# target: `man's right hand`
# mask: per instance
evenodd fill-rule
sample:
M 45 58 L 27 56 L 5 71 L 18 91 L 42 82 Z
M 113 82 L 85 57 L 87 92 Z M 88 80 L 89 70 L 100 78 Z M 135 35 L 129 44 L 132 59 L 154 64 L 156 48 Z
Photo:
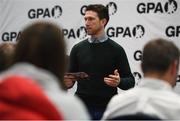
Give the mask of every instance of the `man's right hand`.
M 69 89 L 70 88 L 72 88 L 75 83 L 76 79 L 77 80 L 75 76 L 71 75 L 65 75 L 64 78 L 64 82 L 65 86 Z
M 64 83 L 68 89 L 73 87 L 73 86 L 75 82 L 75 81 L 80 80 L 88 79 L 89 77 L 89 75 L 87 73 L 83 72 L 76 72 L 74 73 L 66 73 L 64 77 Z

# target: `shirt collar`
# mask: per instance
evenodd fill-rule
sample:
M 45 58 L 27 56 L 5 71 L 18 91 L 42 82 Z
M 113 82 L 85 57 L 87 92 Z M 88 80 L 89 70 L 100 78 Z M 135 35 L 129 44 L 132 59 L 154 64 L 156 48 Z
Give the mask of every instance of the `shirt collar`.
M 91 36 L 88 38 L 88 40 L 90 43 L 94 43 L 96 39 L 97 41 L 98 39 L 98 43 L 100 43 L 104 42 L 108 39 L 107 35 L 103 34 L 102 36 L 96 38 Z
M 146 87 L 158 90 L 161 89 L 162 89 L 165 90 L 163 89 L 168 90 L 172 90 L 172 89 L 171 85 L 163 80 L 158 79 L 154 78 L 144 78 L 139 84 L 138 86 L 141 87 Z

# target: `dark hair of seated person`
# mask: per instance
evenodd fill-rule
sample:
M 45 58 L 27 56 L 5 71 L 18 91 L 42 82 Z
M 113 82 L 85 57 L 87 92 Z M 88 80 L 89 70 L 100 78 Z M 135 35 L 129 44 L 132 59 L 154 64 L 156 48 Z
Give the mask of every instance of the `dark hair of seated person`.
M 1 43 L 0 46 L 0 72 L 1 72 L 8 68 L 12 59 L 15 48 L 15 43 L 3 42 L 5 43 Z
M 63 83 L 64 78 L 64 74 L 66 69 L 66 46 L 63 33 L 61 28 L 55 24 L 43 21 L 39 21 L 28 26 L 23 30 L 21 34 L 17 39 L 17 45 L 15 51 L 13 63 L 22 62 L 27 62 L 44 69 L 49 71 L 55 75 L 59 80 L 59 83 L 63 89 L 65 89 L 64 82 Z

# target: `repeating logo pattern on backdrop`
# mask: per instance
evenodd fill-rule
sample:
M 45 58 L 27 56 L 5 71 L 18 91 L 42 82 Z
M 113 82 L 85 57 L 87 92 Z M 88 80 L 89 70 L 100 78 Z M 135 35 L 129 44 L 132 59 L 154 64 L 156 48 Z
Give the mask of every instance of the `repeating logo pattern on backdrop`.
M 156 13 L 160 13 L 164 14 L 162 13 L 172 14 L 176 12 L 178 7 L 178 5 L 176 1 L 177 0 L 164 0 L 160 2 L 142 2 L 137 5 L 137 12 L 140 14 Z M 165 1 L 167 2 L 162 2 Z
M 62 14 L 62 10 L 61 6 L 56 5 L 52 10 L 52 16 L 55 18 L 59 18 Z
M 105 5 L 108 9 L 109 10 L 109 14 L 110 16 L 115 14 L 116 12 L 117 14 L 118 7 L 117 9 L 117 4 L 114 2 L 110 2 L 106 5 Z M 80 9 L 80 13 L 81 15 L 85 15 L 85 11 L 87 7 L 87 5 L 83 5 Z
M 72 28 L 70 29 L 63 29 L 64 36 L 68 38 L 69 39 L 74 38 L 72 39 L 77 39 L 77 38 L 81 40 L 84 40 L 87 36 L 87 32 L 84 26 L 79 27 L 77 30 L 76 30 Z
M 16 42 L 16 39 L 21 35 L 21 31 L 16 32 L 18 31 L 12 31 L 10 32 L 6 32 L 2 33 L 1 40 L 4 42 Z
M 168 0 L 165 4 L 164 8 L 165 8 L 166 13 L 170 14 L 174 13 L 177 9 L 177 5 L 178 6 L 176 1 L 174 0 Z
M 142 51 L 140 50 L 136 50 L 134 53 L 134 59 L 137 61 L 141 61 L 142 59 Z
M 108 8 L 109 14 L 110 16 L 115 14 L 117 11 L 117 6 L 115 2 L 110 2 L 105 6 Z
M 141 25 L 137 25 L 134 27 L 119 27 L 121 26 L 115 27 L 108 27 L 106 31 L 107 36 L 110 37 L 126 37 L 133 38 L 131 37 L 136 38 L 142 38 L 145 34 L 145 28 Z M 76 30 L 72 28 L 70 29 L 63 29 L 63 32 L 65 36 L 69 39 L 73 38 L 74 39 L 80 38 L 78 39 L 82 40 L 86 39 L 88 35 L 87 34 L 86 28 L 83 26 L 80 27 Z
M 133 29 L 133 34 L 135 38 L 142 38 L 140 37 L 144 36 L 145 32 L 145 30 L 143 26 L 141 25 L 136 25 Z
M 167 37 L 179 37 L 180 33 L 180 26 L 169 26 L 167 27 L 166 28 L 165 33 Z
M 140 82 L 142 78 L 142 75 L 138 72 L 133 72 L 133 75 L 135 79 L 136 83 L 137 86 Z
M 83 26 L 81 26 L 77 31 L 77 37 L 81 40 L 85 39 L 87 36 L 87 32 L 85 27 Z
M 52 8 L 39 8 L 33 9 L 33 8 L 28 11 L 28 18 L 32 19 L 45 18 L 56 18 L 54 19 L 60 18 L 61 14 L 62 16 L 63 11 L 61 7 L 62 6 L 56 5 Z
M 180 82 L 180 75 L 178 75 L 177 80 L 177 82 Z
M 106 32 L 109 37 L 126 37 L 133 38 L 131 37 L 138 38 L 142 38 L 145 34 L 145 28 L 141 25 L 137 25 L 134 27 L 128 27 L 130 26 L 124 27 L 119 26 L 117 27 L 108 27 Z

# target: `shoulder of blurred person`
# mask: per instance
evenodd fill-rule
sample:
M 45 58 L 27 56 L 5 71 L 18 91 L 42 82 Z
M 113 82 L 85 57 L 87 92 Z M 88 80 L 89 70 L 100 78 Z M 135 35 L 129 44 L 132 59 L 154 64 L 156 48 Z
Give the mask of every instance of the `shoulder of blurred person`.
M 59 87 L 58 82 L 58 78 L 53 74 L 49 71 L 41 68 L 39 68 L 29 63 L 24 63 L 20 62 L 22 63 L 17 63 L 11 67 L 7 70 L 0 74 L 0 80 L 2 80 L 7 77 L 9 77 L 15 75 L 15 76 L 18 75 L 22 77 L 27 77 L 35 81 L 43 90 L 48 97 L 53 103 L 58 110 L 62 113 L 65 119 L 69 120 L 73 120 L 77 119 L 79 120 L 84 119 L 82 120 L 90 119 L 89 115 L 83 103 L 80 99 L 73 95 L 68 94 L 66 91 L 60 88 Z M 73 110 L 74 109 L 76 110 Z
M 61 110 L 58 110 L 54 104 L 48 98 L 45 94 L 41 87 L 32 79 L 26 76 L 16 75 L 10 75 L 3 78 L 1 79 L 0 86 L 0 100 L 1 98 L 0 105 L 0 119 L 3 120 L 63 120 L 64 118 L 63 113 L 62 115 Z M 46 107 L 46 111 L 45 109 L 41 107 Z
M 143 113 L 151 115 L 155 115 L 161 119 L 180 119 L 180 117 L 178 113 L 180 110 L 180 96 L 173 91 L 173 87 L 175 86 L 179 64 L 179 60 L 180 54 L 179 50 L 175 44 L 174 43 L 164 39 L 159 38 L 148 42 L 144 47 L 143 50 L 142 62 L 141 64 L 142 70 L 144 74 L 144 77 L 138 86 L 125 92 L 123 92 L 113 97 L 109 103 L 107 108 L 104 114 L 103 119 L 110 119 L 114 118 L 118 116 L 121 116 L 129 114 Z
M 174 93 L 172 89 L 167 85 L 165 83 L 165 85 L 170 88 L 166 91 L 167 90 L 156 90 L 151 88 L 143 87 L 136 87 L 134 88 L 121 93 L 113 97 L 110 101 L 104 114 L 102 119 L 104 120 L 108 119 L 112 119 L 119 116 L 131 115 L 132 114 L 141 113 L 146 114 L 150 116 L 155 116 L 159 118 L 160 119 L 180 119 L 179 113 L 180 109 L 180 98 L 178 94 Z M 158 84 L 157 86 L 162 86 L 163 89 L 165 87 L 163 86 Z M 146 80 L 141 80 L 144 81 L 148 81 Z M 158 83 L 153 83 L 156 84 Z

